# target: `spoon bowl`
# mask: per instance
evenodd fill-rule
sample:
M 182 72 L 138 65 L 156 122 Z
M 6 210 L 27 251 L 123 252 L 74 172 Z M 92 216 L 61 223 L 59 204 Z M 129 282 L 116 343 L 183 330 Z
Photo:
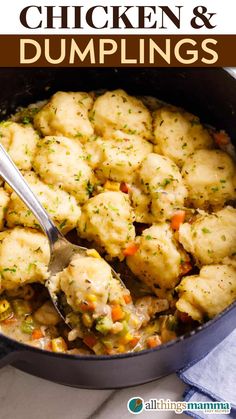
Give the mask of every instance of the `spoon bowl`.
M 15 192 L 25 204 L 32 212 L 39 222 L 41 227 L 48 238 L 50 250 L 50 260 L 48 268 L 49 273 L 49 277 L 45 284 L 48 289 L 50 296 L 55 307 L 61 318 L 65 321 L 65 317 L 62 311 L 56 293 L 50 288 L 50 277 L 64 270 L 68 266 L 75 255 L 86 256 L 88 249 L 85 247 L 75 245 L 68 241 L 61 233 L 50 218 L 48 214 L 32 191 L 19 170 L 13 162 L 11 158 L 2 145 L 0 143 L 0 175 L 3 179 Z M 120 277 L 111 266 L 111 271 L 114 278 L 119 281 L 123 288 L 125 286 Z

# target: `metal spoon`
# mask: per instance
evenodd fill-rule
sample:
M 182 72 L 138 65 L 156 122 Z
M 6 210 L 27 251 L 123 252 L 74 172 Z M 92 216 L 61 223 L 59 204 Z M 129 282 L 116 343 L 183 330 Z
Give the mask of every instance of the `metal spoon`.
M 2 145 L 0 143 L 0 175 L 17 194 L 25 204 L 32 212 L 39 222 L 49 241 L 50 249 L 50 261 L 48 269 L 51 276 L 61 271 L 68 266 L 74 254 L 87 255 L 87 248 L 75 245 L 69 242 L 60 232 L 50 218 L 48 214 L 34 194 L 18 169 Z M 64 316 L 59 307 L 57 296 L 48 287 L 49 293 L 55 307 L 62 318 L 65 322 Z M 125 287 L 119 275 L 111 268 L 113 276 L 120 282 L 123 287 Z

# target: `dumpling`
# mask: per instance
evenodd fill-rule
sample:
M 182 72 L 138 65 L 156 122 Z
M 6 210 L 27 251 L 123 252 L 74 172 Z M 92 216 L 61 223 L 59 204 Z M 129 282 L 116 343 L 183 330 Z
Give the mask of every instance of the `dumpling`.
M 154 221 L 164 221 L 171 218 L 175 211 L 184 205 L 184 201 L 187 195 L 187 191 L 181 175 L 177 166 L 168 158 L 151 152 L 143 161 L 138 172 L 138 183 L 140 188 L 146 195 L 150 197 L 151 204 L 150 211 Z
M 103 259 L 87 256 L 75 256 L 72 260 L 70 265 L 57 275 L 57 281 L 59 282 L 56 286 L 65 293 L 68 304 L 76 311 L 80 311 L 80 307 L 84 302 L 95 301 L 98 306 L 104 305 L 107 303 L 109 294 L 109 287 L 111 280 L 111 268 Z
M 207 129 L 201 125 L 199 118 L 191 114 L 173 107 L 163 107 L 154 113 L 154 143 L 156 144 L 155 151 L 172 159 L 180 168 L 184 163 L 187 157 L 195 151 L 195 150 L 212 148 L 213 144 L 213 140 Z
M 193 255 L 198 264 L 202 265 L 220 263 L 226 257 L 230 257 L 236 254 L 236 209 L 229 206 L 215 213 L 202 215 L 196 221 L 191 224 L 185 223 L 180 226 L 179 233 L 179 241 L 184 246 L 185 250 Z
M 60 230 L 65 234 L 76 227 L 81 213 L 80 207 L 78 206 L 75 198 L 57 186 L 52 185 L 48 185 L 41 181 L 34 172 L 28 172 L 24 174 L 24 176 L 27 182 L 52 219 L 57 225 Z M 24 204 L 15 192 L 12 192 L 6 215 L 6 219 L 8 227 L 13 227 L 17 225 L 23 225 L 26 227 L 38 228 L 39 224 L 32 213 Z
M 95 135 L 89 138 L 83 145 L 83 150 L 86 162 L 87 162 L 90 167 L 94 170 L 99 167 L 101 160 L 102 162 L 104 150 L 103 149 L 104 140 L 100 137 L 99 137 Z
M 19 169 L 24 170 L 31 170 L 32 166 L 32 161 L 35 155 L 37 142 L 39 137 L 37 133 L 30 124 L 24 125 L 15 122 L 8 121 L 0 123 L 0 142 L 6 149 L 14 162 Z
M 49 102 L 44 106 L 40 110 L 34 117 L 34 126 L 45 136 L 49 136 L 53 135 L 60 136 L 66 136 L 76 138 L 79 140 L 84 141 L 92 135 L 93 135 L 93 128 L 89 119 L 88 113 L 93 104 L 93 100 L 90 94 L 83 92 L 61 92 L 59 91 L 53 95 Z
M 198 150 L 189 157 L 188 157 L 182 169 L 182 174 L 188 190 L 188 204 L 193 206 L 196 208 L 208 209 L 210 206 L 214 209 L 220 209 L 228 201 L 236 198 L 236 194 L 234 182 L 235 170 L 235 165 L 231 157 L 223 151 L 219 150 Z
M 132 207 L 134 212 L 135 220 L 136 222 L 143 223 L 152 224 L 153 222 L 153 218 L 154 218 L 151 212 L 151 207 L 152 201 L 151 196 L 144 193 L 138 185 L 134 184 L 132 184 L 129 188 L 129 193 Z
M 4 226 L 5 215 L 7 210 L 7 207 L 9 203 L 9 196 L 7 192 L 2 188 L 0 188 L 0 231 L 2 231 Z
M 152 144 L 140 137 L 129 135 L 126 136 L 103 141 L 100 146 L 101 152 L 101 158 L 99 166 L 96 171 L 96 175 L 103 180 L 110 179 L 115 181 L 131 183 L 135 179 L 136 173 L 142 161 L 148 154 L 152 152 L 153 147 Z
M 111 267 L 102 259 L 96 256 L 84 256 L 76 255 L 72 259 L 68 267 L 50 279 L 49 284 L 50 289 L 54 292 L 60 291 L 64 292 L 68 305 L 75 311 L 73 329 L 68 333 L 68 341 L 74 340 L 78 337 L 83 340 L 84 344 L 89 346 L 97 355 L 121 353 L 135 346 L 140 338 L 133 340 L 136 336 L 137 331 L 145 321 L 151 310 L 146 309 L 146 313 L 141 313 L 133 304 L 129 291 L 123 287 L 119 280 L 113 277 Z M 158 304 L 154 299 L 153 303 L 154 307 L 149 317 L 158 309 Z M 72 312 L 67 315 L 68 322 L 70 322 Z
M 133 255 L 127 256 L 126 261 L 128 266 L 135 275 L 144 282 L 155 292 L 160 288 L 165 289 L 171 289 L 178 283 L 181 272 L 181 262 L 183 258 L 183 255 L 179 248 L 177 243 L 174 238 L 173 233 L 168 223 L 162 223 L 151 226 L 150 228 L 143 230 L 141 237 L 137 237 L 135 243 L 137 247 L 137 251 Z
M 95 100 L 91 115 L 92 120 L 96 133 L 108 139 L 111 137 L 120 137 L 120 132 L 123 133 L 138 136 L 147 139 L 152 139 L 152 119 L 149 111 L 140 100 L 127 94 L 124 90 L 118 89 L 119 90 L 109 91 L 100 96 Z
M 199 275 L 188 276 L 184 277 L 176 289 L 179 295 L 179 298 L 176 304 L 177 309 L 182 312 L 186 313 L 195 320 L 201 322 L 208 318 L 212 318 L 222 311 L 236 299 L 236 269 L 229 265 L 210 265 L 208 266 L 204 266 L 200 271 Z
M 52 184 L 60 187 L 75 197 L 80 204 L 84 202 L 90 197 L 90 192 L 93 187 L 95 180 L 92 170 L 87 163 L 81 145 L 73 139 L 62 137 L 50 136 L 39 140 L 37 147 L 37 152 L 33 162 L 33 166 L 37 174 L 42 178 L 44 182 L 50 185 Z
M 88 240 L 93 241 L 102 248 L 112 257 L 124 258 L 123 251 L 129 242 L 134 241 L 135 235 L 135 230 L 133 224 L 133 215 L 128 196 L 121 192 L 108 191 L 101 193 L 90 199 L 82 208 L 82 213 L 79 221 L 78 228 L 79 236 Z
M 50 258 L 50 253 L 48 240 L 45 235 L 35 230 L 20 228 L 19 227 L 14 229 L 5 231 L 0 233 L 0 270 L 1 274 L 0 285 L 0 292 L 4 290 L 11 290 L 28 283 L 39 282 L 44 282 L 48 276 L 48 266 Z

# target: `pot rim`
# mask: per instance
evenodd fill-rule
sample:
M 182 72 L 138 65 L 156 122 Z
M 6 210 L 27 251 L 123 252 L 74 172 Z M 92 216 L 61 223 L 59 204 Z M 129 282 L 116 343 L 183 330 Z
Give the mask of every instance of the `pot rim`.
M 217 315 L 217 316 L 203 324 L 200 325 L 195 329 L 168 342 L 154 348 L 150 349 L 143 350 L 135 352 L 128 352 L 120 354 L 110 355 L 83 355 L 60 353 L 56 353 L 43 349 L 37 348 L 33 346 L 26 344 L 20 342 L 14 339 L 7 336 L 0 332 L 0 338 L 7 341 L 10 345 L 14 344 L 18 345 L 17 346 L 16 350 L 12 350 L 12 352 L 32 351 L 44 355 L 48 355 L 65 359 L 65 358 L 70 359 L 95 361 L 98 360 L 107 361 L 117 359 L 121 359 L 137 357 L 151 353 L 158 352 L 175 345 L 181 342 L 199 334 L 206 329 L 212 327 L 217 322 L 224 317 L 230 312 L 236 310 L 236 301 L 235 301 L 223 311 Z
M 128 352 L 120 354 L 110 355 L 80 355 L 61 353 L 56 353 L 43 349 L 37 348 L 33 346 L 26 344 L 20 342 L 14 339 L 7 336 L 0 332 L 0 339 L 9 343 L 11 347 L 13 343 L 17 346 L 16 350 L 8 351 L 10 352 L 17 352 L 32 351 L 44 355 L 51 356 L 63 359 L 79 360 L 98 361 L 96 360 L 104 361 L 108 361 L 118 359 L 124 359 L 128 358 L 139 357 L 148 354 L 161 351 L 173 346 L 181 342 L 199 334 L 203 331 L 208 328 L 213 327 L 213 325 L 232 311 L 236 310 L 236 301 L 227 307 L 220 313 L 212 319 L 203 324 L 200 325 L 195 329 L 168 342 L 154 348 L 150 349 L 143 350 L 135 352 Z M 220 67 L 233 78 L 236 79 L 236 68 L 228 67 Z

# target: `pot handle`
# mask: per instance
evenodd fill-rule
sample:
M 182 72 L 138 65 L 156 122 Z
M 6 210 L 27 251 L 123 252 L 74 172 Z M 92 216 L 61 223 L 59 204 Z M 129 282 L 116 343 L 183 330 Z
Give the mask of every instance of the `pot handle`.
M 19 357 L 19 351 L 15 349 L 15 344 L 7 341 L 5 338 L 0 335 L 0 368 L 5 367 L 3 366 L 8 365 L 10 364 Z

